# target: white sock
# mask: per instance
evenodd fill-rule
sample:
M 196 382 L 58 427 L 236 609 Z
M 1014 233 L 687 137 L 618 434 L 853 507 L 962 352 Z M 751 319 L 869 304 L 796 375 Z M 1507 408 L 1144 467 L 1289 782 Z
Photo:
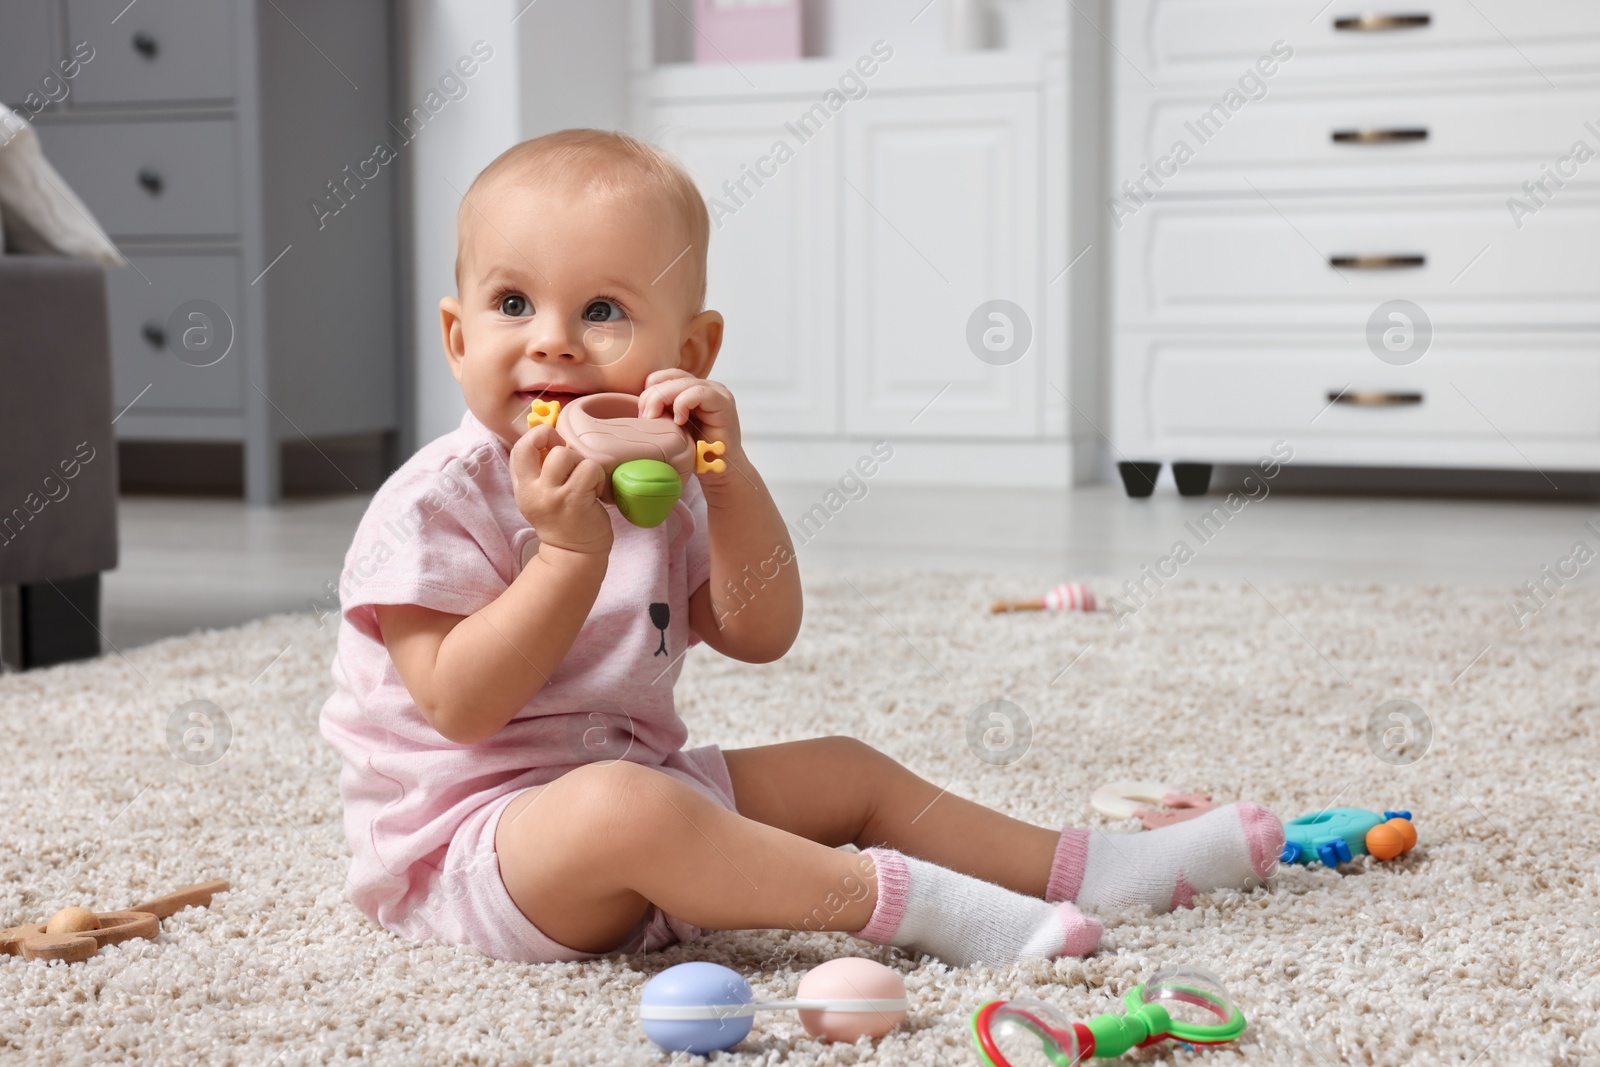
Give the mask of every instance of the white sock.
M 1242 801 L 1219 808 L 1193 819 L 1148 832 L 1111 834 L 1083 829 L 1065 829 L 1056 853 L 1045 899 L 1071 900 L 1090 912 L 1109 913 L 1132 908 L 1147 908 L 1162 912 L 1189 905 L 1194 896 L 1221 888 L 1243 888 L 1266 877 L 1278 859 L 1285 838 L 1281 821 L 1267 809 Z
M 868 848 L 876 869 L 877 901 L 868 925 L 853 935 L 875 943 L 924 952 L 957 966 L 976 964 L 1004 965 L 1022 959 L 1090 954 L 1097 946 L 1103 929 L 1099 922 L 1084 915 L 1071 902 L 1049 903 L 885 848 Z

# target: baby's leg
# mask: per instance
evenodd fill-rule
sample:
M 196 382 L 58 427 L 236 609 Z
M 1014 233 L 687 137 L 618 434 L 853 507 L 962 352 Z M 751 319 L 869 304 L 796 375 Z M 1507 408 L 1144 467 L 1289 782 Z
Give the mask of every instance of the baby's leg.
M 814 912 L 820 900 L 835 900 L 839 907 L 819 929 L 850 931 L 867 925 L 876 895 L 863 879 L 859 858 L 729 811 L 674 777 L 637 764 L 619 761 L 577 768 L 537 791 L 529 790 L 506 807 L 496 830 L 496 847 L 504 886 L 525 916 L 552 939 L 581 951 L 605 952 L 623 942 L 651 903 L 683 921 L 709 929 L 788 928 Z
M 1035 827 L 945 791 L 854 738 L 834 737 L 725 752 L 741 813 L 826 844 L 884 845 L 1032 896 L 1073 901 L 1094 912 L 1144 906 L 1159 911 L 1186 905 L 1195 894 L 1225 887 L 1242 887 L 1266 875 L 1284 843 L 1281 822 L 1266 809 L 1247 803 L 1232 804 L 1195 819 L 1148 833 L 1116 834 L 1070 828 L 1065 831 Z
M 826 845 L 886 846 L 1034 897 L 1043 897 L 1061 832 L 1031 825 L 958 796 L 923 779 L 884 754 L 851 737 L 827 737 L 724 752 L 741 813 Z
M 1051 905 L 893 852 L 853 855 L 723 808 L 678 779 L 632 763 L 616 762 L 580 768 L 509 803 L 496 829 L 496 843 L 502 880 L 521 911 L 550 938 L 581 951 L 606 952 L 623 942 L 651 903 L 679 918 L 706 929 L 787 928 L 854 932 L 866 939 L 932 953 L 952 963 L 999 962 L 1093 950 L 1101 929 L 1069 904 Z

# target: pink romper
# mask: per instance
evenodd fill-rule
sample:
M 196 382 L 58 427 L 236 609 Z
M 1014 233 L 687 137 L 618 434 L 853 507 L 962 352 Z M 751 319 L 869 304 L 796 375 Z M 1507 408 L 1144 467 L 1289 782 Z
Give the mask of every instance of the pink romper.
M 341 753 L 345 835 L 353 853 L 346 888 L 353 903 L 373 920 L 402 937 L 467 945 L 493 958 L 530 962 L 595 958 L 552 941 L 524 916 L 504 888 L 493 843 L 498 817 L 517 793 L 589 762 L 624 758 L 672 774 L 731 810 L 735 804 L 725 762 L 715 745 L 683 750 L 688 731 L 674 710 L 673 689 L 688 647 L 700 642 L 688 625 L 688 596 L 710 577 L 706 505 L 694 477 L 664 523 L 650 530 L 634 527 L 609 504 L 615 539 L 603 585 L 578 638 L 547 684 L 494 737 L 473 746 L 451 743 L 431 727 L 416 706 L 382 643 L 373 605 L 410 603 L 458 615 L 471 615 L 502 594 L 537 548 L 537 535 L 515 506 L 507 447 L 469 412 L 458 429 L 419 449 L 374 495 L 348 552 L 339 585 L 341 618 L 332 673 L 336 688 L 321 710 L 321 733 Z M 700 936 L 699 929 L 652 908 L 616 953 L 646 951 Z

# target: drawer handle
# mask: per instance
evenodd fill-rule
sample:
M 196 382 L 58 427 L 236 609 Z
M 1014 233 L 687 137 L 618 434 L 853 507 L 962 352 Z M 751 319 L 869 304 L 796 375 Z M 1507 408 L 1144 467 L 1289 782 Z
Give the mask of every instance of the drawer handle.
M 1431 24 L 1431 14 L 1395 14 L 1393 15 L 1368 15 L 1339 17 L 1334 20 L 1334 27 L 1337 31 L 1352 32 L 1374 32 L 1426 28 Z
M 1378 270 L 1411 269 L 1425 267 L 1426 259 L 1425 255 L 1338 255 L 1329 257 L 1329 265 L 1336 269 Z
M 136 177 L 140 185 L 152 196 L 160 195 L 164 187 L 164 182 L 160 173 L 152 168 L 144 167 L 139 170 Z
M 147 60 L 154 59 L 159 50 L 158 41 L 146 31 L 140 31 L 135 33 L 132 39 L 132 47 Z
M 1423 394 L 1419 392 L 1397 392 L 1350 390 L 1331 391 L 1327 393 L 1328 403 L 1362 407 L 1385 407 L 1419 405 L 1423 403 Z
M 1419 142 L 1428 140 L 1429 132 L 1428 128 L 1358 129 L 1337 130 L 1332 132 L 1331 138 L 1334 143 L 1349 144 L 1386 144 Z
M 166 332 L 163 324 L 155 321 L 148 321 L 142 325 L 141 333 L 145 341 L 154 348 L 163 350 L 166 346 Z

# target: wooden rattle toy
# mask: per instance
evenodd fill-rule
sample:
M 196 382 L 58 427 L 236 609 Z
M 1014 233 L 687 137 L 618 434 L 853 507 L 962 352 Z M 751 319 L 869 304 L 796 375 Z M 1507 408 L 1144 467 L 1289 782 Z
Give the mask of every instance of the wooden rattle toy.
M 638 418 L 638 397 L 626 393 L 606 392 L 580 396 L 570 401 L 534 399 L 526 419 L 530 429 L 541 424 L 552 427 L 554 444 L 564 445 L 601 464 L 608 476 L 601 493 L 602 502 L 615 504 L 624 517 L 637 526 L 651 528 L 663 522 L 681 495 L 688 474 L 724 471 L 724 442 L 697 441 L 670 417 Z
M 991 604 L 990 613 L 1024 611 L 1078 611 L 1091 612 L 1096 610 L 1097 604 L 1094 592 L 1081 582 L 1065 582 L 1051 589 L 1040 598 L 1027 600 L 996 600 Z
M 1099 812 L 1113 818 L 1138 818 L 1146 829 L 1154 829 L 1192 819 L 1216 807 L 1209 794 L 1183 793 L 1164 783 L 1151 781 L 1115 781 L 1097 789 L 1091 798 L 1091 805 Z
M 133 938 L 154 938 L 160 931 L 160 920 L 188 906 L 208 906 L 214 894 L 229 889 L 229 883 L 224 880 L 214 880 L 189 886 L 126 910 L 98 913 L 76 906 L 61 909 L 45 923 L 27 924 L 0 931 L 0 954 L 19 955 L 31 960 L 38 959 L 75 962 L 92 958 L 103 945 L 114 944 Z

